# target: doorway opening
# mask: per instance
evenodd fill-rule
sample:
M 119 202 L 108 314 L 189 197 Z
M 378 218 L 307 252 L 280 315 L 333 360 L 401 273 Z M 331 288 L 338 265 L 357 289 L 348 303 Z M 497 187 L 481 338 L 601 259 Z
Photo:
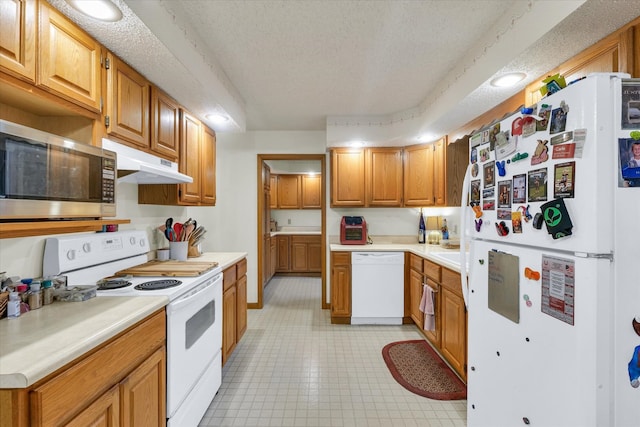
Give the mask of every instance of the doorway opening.
M 317 273 L 305 273 L 305 265 L 312 265 L 309 271 L 317 271 L 317 260 L 318 256 L 322 291 L 321 305 L 323 309 L 329 308 L 326 298 L 326 154 L 257 154 L 257 210 L 257 247 L 258 259 L 257 265 L 258 285 L 257 302 L 249 304 L 248 308 L 263 308 L 263 292 L 279 266 L 278 243 L 276 234 L 283 226 L 292 228 L 299 224 L 301 229 L 314 229 L 308 234 L 315 237 L 303 238 L 295 247 L 293 258 L 297 257 L 298 261 L 294 260 L 294 266 L 288 274 L 313 275 Z M 276 196 L 275 190 L 278 181 L 274 181 L 272 176 L 286 176 L 288 200 L 298 200 L 290 203 L 280 196 L 280 205 L 271 198 Z M 271 231 L 275 226 L 275 221 L 272 221 L 272 209 L 277 209 L 277 216 L 281 221 L 286 217 L 294 217 L 297 224 L 290 218 L 286 219 L 286 224 L 278 223 L 278 230 Z M 288 255 L 284 262 L 291 262 L 292 255 Z M 319 249 L 317 243 L 317 228 L 319 232 Z M 297 190 L 300 194 L 292 194 Z M 305 247 L 305 240 L 309 242 Z

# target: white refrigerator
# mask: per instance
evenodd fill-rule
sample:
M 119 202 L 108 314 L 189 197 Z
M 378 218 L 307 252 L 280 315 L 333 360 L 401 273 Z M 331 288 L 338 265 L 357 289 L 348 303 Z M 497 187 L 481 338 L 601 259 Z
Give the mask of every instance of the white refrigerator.
M 468 281 L 461 283 L 468 311 L 468 427 L 509 427 L 529 425 L 543 427 L 640 426 L 640 279 L 640 164 L 633 166 L 634 147 L 640 158 L 640 79 L 629 79 L 627 74 L 603 74 L 597 73 L 554 92 L 557 87 L 549 86 L 550 93 L 534 106 L 492 124 L 471 137 L 469 162 L 462 205 L 461 250 L 463 269 L 468 258 Z

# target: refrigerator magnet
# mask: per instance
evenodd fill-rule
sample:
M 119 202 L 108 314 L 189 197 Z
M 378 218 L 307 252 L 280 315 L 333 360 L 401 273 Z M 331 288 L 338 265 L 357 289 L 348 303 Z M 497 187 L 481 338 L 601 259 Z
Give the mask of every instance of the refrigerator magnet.
M 522 135 L 523 137 L 527 137 L 534 134 L 536 131 L 537 122 L 533 117 L 529 116 L 525 117 L 524 117 L 522 125 Z
M 495 170 L 495 163 L 496 162 L 492 161 L 483 165 L 484 188 L 492 187 L 494 186 Z
M 542 104 L 540 107 L 538 116 L 540 117 L 536 124 L 536 131 L 546 131 L 548 127 L 549 123 L 550 114 L 551 112 L 552 106 L 547 104 Z
M 633 351 L 632 357 L 628 365 L 628 370 L 630 381 L 630 385 L 634 388 L 638 388 L 640 385 L 640 346 L 636 346 Z
M 558 163 L 554 167 L 554 198 L 574 198 L 575 172 L 575 162 Z
M 565 130 L 567 114 L 563 108 L 557 108 L 552 111 L 551 115 L 551 119 L 550 134 L 554 134 L 566 131 Z
M 498 184 L 498 208 L 511 208 L 511 187 L 512 181 L 508 180 L 506 181 L 500 181 Z
M 532 202 L 547 201 L 547 168 L 542 168 L 528 172 L 528 201 Z
M 478 176 L 479 171 L 479 167 L 477 163 L 473 163 L 471 169 L 471 176 L 474 177 L 474 178 Z
M 536 165 L 544 162 L 548 160 L 548 140 L 544 140 L 538 139 L 536 148 L 532 157 L 531 158 L 531 165 Z
M 636 316 L 632 321 L 632 326 L 635 332 L 639 337 L 640 335 L 640 316 Z
M 572 222 L 563 199 L 559 198 L 541 205 L 541 210 L 548 233 L 552 236 L 554 240 L 557 239 L 569 236 L 572 234 Z
M 522 216 L 520 211 L 516 211 L 511 213 L 511 217 L 513 233 L 522 233 Z
M 575 297 L 575 260 L 559 258 L 543 254 L 542 259 L 541 309 L 541 311 L 546 314 L 573 326 L 574 325 Z
M 513 203 L 526 203 L 526 174 L 513 175 Z
M 480 203 L 480 180 L 475 180 L 471 181 L 470 202 L 479 205 Z

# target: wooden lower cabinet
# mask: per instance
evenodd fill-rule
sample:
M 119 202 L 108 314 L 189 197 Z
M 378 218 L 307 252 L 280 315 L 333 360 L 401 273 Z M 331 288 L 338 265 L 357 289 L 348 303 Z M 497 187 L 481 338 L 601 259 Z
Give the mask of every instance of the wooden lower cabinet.
M 351 252 L 331 252 L 331 324 L 350 324 L 351 318 Z
M 270 259 L 269 268 L 269 278 L 273 277 L 277 269 L 278 261 L 278 253 L 277 251 L 278 247 L 277 242 L 277 238 L 273 237 L 270 240 L 270 250 L 269 255 Z
M 223 366 L 229 358 L 245 332 L 247 327 L 247 279 L 246 275 L 247 267 L 246 257 L 223 271 L 223 324 L 222 361 Z
M 289 240 L 290 240 L 288 235 L 276 235 L 277 257 L 276 272 L 289 272 L 290 270 L 289 252 L 290 252 Z
M 82 356 L 43 381 L 35 384 L 30 389 L 0 390 L 0 420 L 2 425 L 23 426 L 128 426 L 157 427 L 166 425 L 166 317 L 163 309 L 150 316 L 133 327 L 92 351 L 88 356 Z
M 277 263 L 276 272 L 281 273 L 301 273 L 313 275 L 321 274 L 322 268 L 322 256 L 321 235 L 276 235 L 277 243 Z
M 438 264 L 414 254 L 409 254 L 408 259 L 409 266 L 407 272 L 408 287 L 410 306 L 409 315 L 422 334 L 463 379 L 466 380 L 467 326 L 467 315 L 460 284 L 460 273 L 445 268 Z M 419 309 L 425 283 L 435 291 L 434 296 L 435 330 L 424 330 L 424 314 Z

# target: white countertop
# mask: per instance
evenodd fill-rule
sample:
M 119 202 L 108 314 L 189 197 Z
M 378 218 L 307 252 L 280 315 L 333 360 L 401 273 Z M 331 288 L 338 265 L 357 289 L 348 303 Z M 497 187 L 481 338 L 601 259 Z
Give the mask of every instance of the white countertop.
M 56 301 L 50 305 L 22 314 L 18 319 L 0 319 L 0 388 L 26 388 L 94 348 L 139 322 L 168 303 L 168 297 L 96 297 L 83 302 L 64 302 Z
M 276 231 L 272 231 L 270 234 L 271 237 L 279 235 L 322 235 L 321 227 L 315 226 L 280 226 Z
M 330 251 L 337 251 L 364 252 L 378 252 L 382 251 L 397 252 L 409 252 L 430 260 L 456 272 L 461 272 L 460 264 L 433 255 L 434 253 L 443 252 L 455 253 L 461 251 L 458 249 L 448 249 L 437 244 L 399 243 L 374 243 L 363 245 L 352 245 L 330 244 Z
M 168 304 L 168 298 L 161 296 L 150 297 L 143 296 L 134 298 L 128 297 L 96 297 L 83 302 L 55 302 L 40 309 L 28 312 L 15 319 L 0 319 L 0 389 L 26 388 L 94 348 L 112 338 Z M 248 256 L 246 252 L 216 252 L 205 253 L 200 257 L 188 259 L 194 261 L 217 262 L 223 270 Z
M 194 258 L 190 258 L 186 261 L 211 262 L 217 262 L 222 269 L 223 270 L 243 259 L 247 257 L 247 252 L 205 252 L 199 257 Z

